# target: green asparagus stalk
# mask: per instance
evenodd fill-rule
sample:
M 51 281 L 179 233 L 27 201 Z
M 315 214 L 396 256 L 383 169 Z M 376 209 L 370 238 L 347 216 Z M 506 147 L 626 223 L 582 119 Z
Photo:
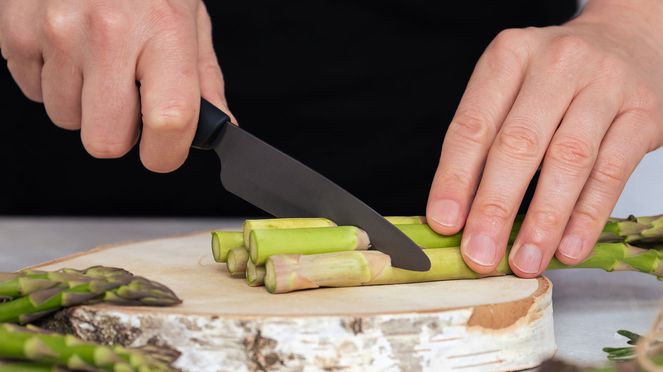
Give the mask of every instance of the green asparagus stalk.
M 213 256 L 216 262 L 225 263 L 229 252 L 235 248 L 239 248 L 244 246 L 243 232 L 225 231 L 216 231 L 212 233 L 212 248 Z
M 177 304 L 181 302 L 171 290 L 162 284 L 134 275 L 121 269 L 96 266 L 83 270 L 65 269 L 54 272 L 25 271 L 10 275 L 4 275 L 5 281 L 0 282 L 0 295 L 9 300 L 0 304 L 0 322 L 27 323 L 65 307 L 89 303 L 104 302 L 122 305 L 168 306 Z
M 309 255 L 275 255 L 270 257 L 266 265 L 265 286 L 270 293 L 285 293 L 308 288 L 393 284 L 460 279 L 470 279 L 511 274 L 507 261 L 508 251 L 498 266 L 495 272 L 489 275 L 480 275 L 472 270 L 465 263 L 458 247 L 442 249 L 430 249 L 424 250 L 431 262 L 431 270 L 423 272 L 411 271 L 392 267 L 390 257 L 378 251 L 351 251 Z M 577 266 L 566 266 L 554 258 L 547 269 L 580 268 L 596 268 L 608 271 L 638 271 L 659 277 L 663 276 L 663 268 L 660 251 L 640 248 L 624 243 L 598 243 L 588 258 Z
M 385 219 L 392 224 L 397 225 L 422 224 L 426 224 L 426 217 L 422 216 L 386 216 Z
M 243 225 L 243 233 L 244 245 L 249 248 L 250 239 L 250 235 L 253 230 L 259 229 L 263 230 L 268 229 L 288 229 L 301 228 L 326 227 L 337 226 L 334 222 L 325 218 L 278 218 L 276 219 L 268 219 L 246 220 Z
M 249 262 L 249 252 L 243 247 L 232 249 L 228 255 L 227 260 L 227 264 L 228 272 L 233 276 L 245 276 L 247 265 L 248 260 Z
M 49 363 L 45 363 L 24 361 L 4 361 L 0 360 L 0 372 L 68 372 L 72 370 Z
M 0 358 L 7 359 L 30 361 L 43 364 L 34 367 L 46 368 L 48 364 L 55 365 L 60 365 L 73 370 L 102 371 L 172 371 L 170 365 L 174 360 L 166 354 L 160 355 L 148 354 L 141 351 L 117 346 L 111 347 L 85 342 L 70 335 L 61 335 L 48 332 L 32 327 L 21 327 L 9 324 L 0 324 Z
M 365 250 L 370 246 L 369 238 L 365 231 L 353 226 L 341 226 L 337 227 L 309 228 L 253 230 L 250 237 L 249 249 L 251 260 L 258 265 L 264 264 L 271 255 L 278 254 L 285 254 L 294 253 L 309 254 L 342 251 Z
M 249 260 L 247 264 L 246 273 L 247 284 L 252 287 L 264 285 L 264 279 L 266 272 L 265 266 L 258 266 L 252 262 L 254 261 Z
M 348 227 L 329 227 L 324 229 L 325 236 L 318 237 L 306 235 L 307 229 L 291 229 L 286 232 L 278 229 L 270 230 L 274 237 L 269 232 L 261 233 L 254 245 L 249 240 L 249 249 L 252 259 L 259 264 L 264 264 L 269 256 L 277 254 L 308 254 L 327 253 L 337 251 L 352 250 L 339 241 L 335 241 L 337 232 L 335 230 L 343 229 Z M 663 248 L 663 217 L 658 216 L 648 217 L 631 217 L 624 219 L 611 219 L 606 225 L 599 242 L 624 242 L 637 243 L 647 248 Z M 429 225 L 422 223 L 416 223 L 416 221 L 422 221 L 424 217 L 387 217 L 395 222 L 410 222 L 410 224 L 397 224 L 396 227 L 413 240 L 416 244 L 425 249 L 453 247 L 459 246 L 462 238 L 462 232 L 453 235 L 447 236 L 436 233 Z M 517 236 L 525 216 L 519 215 L 515 220 L 509 237 L 508 244 L 513 244 Z M 285 223 L 291 219 L 283 219 Z M 338 232 L 340 236 L 346 236 Z

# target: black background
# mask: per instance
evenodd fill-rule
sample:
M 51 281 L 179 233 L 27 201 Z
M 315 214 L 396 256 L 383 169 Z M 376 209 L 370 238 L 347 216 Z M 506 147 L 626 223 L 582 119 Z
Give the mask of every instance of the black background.
M 439 1 L 328 1 L 207 1 L 213 19 L 215 43 L 224 73 L 230 106 L 242 126 L 334 180 L 384 214 L 423 214 L 430 184 L 436 166 L 444 133 L 475 63 L 484 48 L 501 29 L 512 27 L 542 26 L 562 23 L 575 13 L 575 1 L 514 1 L 450 3 Z M 142 167 L 135 150 L 120 160 L 98 160 L 84 153 L 78 134 L 53 127 L 42 106 L 24 99 L 5 68 L 0 68 L 0 178 L 0 214 L 29 215 L 181 215 L 196 216 L 257 215 L 261 212 L 222 190 L 218 180 L 218 164 L 214 154 L 194 150 L 181 170 L 165 175 L 151 173 Z

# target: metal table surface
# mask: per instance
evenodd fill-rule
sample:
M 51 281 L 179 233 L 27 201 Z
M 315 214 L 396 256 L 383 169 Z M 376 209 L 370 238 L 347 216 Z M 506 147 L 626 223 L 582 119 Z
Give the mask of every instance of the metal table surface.
M 554 283 L 553 301 L 556 338 L 559 349 L 557 356 L 577 363 L 588 364 L 602 363 L 605 359 L 601 347 L 611 345 L 623 345 L 623 339 L 615 334 L 615 330 L 624 328 L 639 332 L 647 330 L 655 317 L 660 299 L 663 295 L 663 284 L 651 277 L 636 273 L 607 273 L 596 270 L 567 270 L 547 273 Z M 144 219 L 82 218 L 21 218 L 1 217 L 0 222 L 0 271 L 10 271 L 105 244 L 156 238 L 165 236 L 220 228 L 239 229 L 240 219 Z

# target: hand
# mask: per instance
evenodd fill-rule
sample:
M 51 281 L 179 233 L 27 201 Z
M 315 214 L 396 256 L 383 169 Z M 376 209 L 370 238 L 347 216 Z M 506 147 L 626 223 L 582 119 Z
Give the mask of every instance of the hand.
M 479 60 L 445 138 L 440 160 L 428 201 L 427 216 L 432 228 L 443 234 L 453 234 L 464 228 L 461 250 L 468 265 L 479 273 L 491 273 L 503 257 L 512 225 L 528 184 L 539 167 L 541 171 L 533 199 L 509 256 L 509 264 L 516 275 L 533 278 L 543 272 L 553 255 L 566 264 L 577 264 L 587 256 L 598 237 L 629 176 L 645 154 L 663 145 L 663 2 L 656 0 L 604 0 L 589 2 L 581 15 L 563 26 L 507 30 L 498 35 Z
M 0 0 L 0 48 L 15 81 L 29 99 L 44 103 L 48 115 L 57 126 L 70 130 L 80 129 L 83 145 L 90 154 L 99 158 L 118 158 L 128 152 L 138 140 L 140 132 L 140 157 L 146 168 L 158 172 L 169 172 L 179 167 L 187 157 L 197 123 L 201 94 L 212 103 L 227 111 L 222 75 L 212 45 L 210 19 L 201 0 L 164 0 L 142 1 L 123 0 L 103 1 L 49 0 Z

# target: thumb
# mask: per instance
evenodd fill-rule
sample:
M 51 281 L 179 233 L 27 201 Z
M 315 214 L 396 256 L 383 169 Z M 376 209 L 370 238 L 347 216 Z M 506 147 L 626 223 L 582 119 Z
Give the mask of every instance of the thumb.
M 204 3 L 201 1 L 198 8 L 197 22 L 198 28 L 198 62 L 201 96 L 230 116 L 231 121 L 236 124 L 237 120 L 230 111 L 228 105 L 225 95 L 225 86 L 222 72 L 217 59 L 212 40 L 212 28 L 211 21 Z

